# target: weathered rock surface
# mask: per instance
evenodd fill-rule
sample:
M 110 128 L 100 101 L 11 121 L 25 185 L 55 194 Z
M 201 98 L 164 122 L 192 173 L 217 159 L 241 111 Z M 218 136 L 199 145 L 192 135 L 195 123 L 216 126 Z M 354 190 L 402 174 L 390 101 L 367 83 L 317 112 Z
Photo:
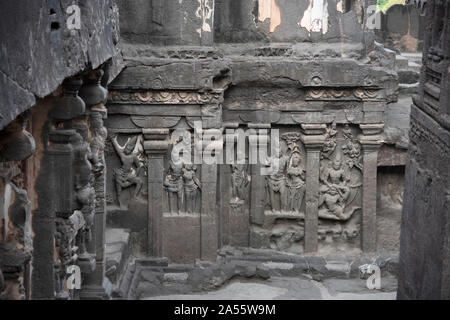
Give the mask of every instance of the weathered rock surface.
M 88 68 L 96 68 L 112 57 L 115 65 L 110 76 L 111 80 L 120 70 L 120 53 L 117 47 L 119 38 L 118 11 L 114 0 L 102 1 L 74 1 L 70 3 L 58 0 L 50 1 L 39 0 L 35 1 L 17 0 L 19 1 L 3 1 L 1 5 L 0 16 L 0 98 L 2 102 L 0 109 L 0 130 L 18 115 L 36 103 L 36 99 L 44 97 L 55 91 L 65 78 L 72 76 Z M 66 10 L 71 5 L 77 5 L 80 9 L 80 30 L 72 30 L 68 28 L 74 13 L 68 14 Z

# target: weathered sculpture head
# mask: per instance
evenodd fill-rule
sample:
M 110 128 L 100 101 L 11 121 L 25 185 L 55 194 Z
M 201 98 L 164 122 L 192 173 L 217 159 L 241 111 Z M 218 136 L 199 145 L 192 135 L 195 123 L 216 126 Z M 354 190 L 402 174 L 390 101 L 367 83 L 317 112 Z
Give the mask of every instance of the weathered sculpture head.
M 129 155 L 133 152 L 137 142 L 137 136 L 135 136 L 128 142 L 127 143 L 124 149 L 124 153 L 127 155 Z
M 299 153 L 295 152 L 292 156 L 291 162 L 291 166 L 294 167 L 298 167 L 301 163 L 301 157 Z
M 335 158 L 337 159 L 334 159 L 333 164 L 333 168 L 334 170 L 338 170 L 341 169 L 341 160 L 339 158 Z

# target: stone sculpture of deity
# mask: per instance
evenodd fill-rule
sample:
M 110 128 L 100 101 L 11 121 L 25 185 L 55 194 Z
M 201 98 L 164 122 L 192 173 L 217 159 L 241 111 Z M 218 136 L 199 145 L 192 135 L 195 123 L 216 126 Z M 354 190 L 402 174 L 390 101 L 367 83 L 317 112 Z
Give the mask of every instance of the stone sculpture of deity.
M 287 210 L 287 204 L 286 183 L 284 174 L 287 162 L 287 157 L 280 150 L 279 146 L 275 146 L 275 154 L 270 157 L 267 162 L 267 166 L 270 166 L 278 169 L 266 178 L 266 185 L 269 197 L 270 206 L 273 212 L 276 210 L 276 195 L 279 194 L 280 196 L 280 208 L 283 212 Z M 278 161 L 278 165 L 274 163 Z
M 144 168 L 136 153 L 133 152 L 137 141 L 137 136 L 134 137 L 126 143 L 124 147 L 120 147 L 117 141 L 117 136 L 112 137 L 112 142 L 116 151 L 120 158 L 122 166 L 114 170 L 114 175 L 117 197 L 121 208 L 125 206 L 122 202 L 121 204 L 120 195 L 123 189 L 135 185 L 134 198 L 137 198 L 140 194 L 143 184 L 143 180 L 139 177 L 140 173 Z
M 201 190 L 201 184 L 199 180 L 196 175 L 196 169 L 195 165 L 191 164 L 185 164 L 182 170 L 183 174 L 184 187 L 185 197 L 186 213 L 195 213 L 197 200 L 198 195 Z
M 347 186 L 348 178 L 345 171 L 342 167 L 342 161 L 338 155 L 332 162 L 331 165 L 326 168 L 320 178 L 322 185 L 320 188 L 321 194 L 319 201 L 319 207 L 323 205 L 326 207 L 325 211 L 319 211 L 319 216 L 335 218 L 345 220 L 349 218 L 344 213 L 347 199 L 349 198 L 350 192 L 350 188 Z
M 232 164 L 231 167 L 232 171 L 231 173 L 232 181 L 231 179 L 232 185 L 232 197 L 235 201 L 244 200 L 246 196 L 245 195 L 246 187 L 248 186 L 250 179 L 247 173 L 246 166 L 245 164 Z
M 305 170 L 301 166 L 301 156 L 298 151 L 294 151 L 291 157 L 288 165 L 286 171 L 287 202 L 287 207 L 288 211 L 299 213 L 300 212 L 303 201 L 306 188 L 305 183 Z
M 172 161 L 170 161 L 170 166 L 164 182 L 164 187 L 166 188 L 168 195 L 169 209 L 171 213 L 179 213 L 183 211 L 184 203 L 183 180 L 183 164 L 176 164 Z

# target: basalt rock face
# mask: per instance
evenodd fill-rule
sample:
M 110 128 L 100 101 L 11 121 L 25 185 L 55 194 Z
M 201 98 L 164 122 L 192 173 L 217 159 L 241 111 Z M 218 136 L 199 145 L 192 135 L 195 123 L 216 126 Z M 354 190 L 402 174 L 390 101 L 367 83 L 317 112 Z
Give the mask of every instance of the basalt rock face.
M 37 99 L 45 97 L 57 89 L 64 79 L 83 71 L 90 67 L 95 69 L 112 57 L 116 64 L 120 64 L 117 47 L 119 39 L 118 10 L 114 0 L 102 1 L 46 1 L 42 0 L 32 1 L 18 0 L 20 1 L 2 1 L 0 15 L 0 95 L 2 103 L 0 107 L 0 130 L 20 114 L 35 104 Z M 78 30 L 77 23 L 78 16 L 80 24 Z M 75 4 L 80 9 L 73 9 Z
M 413 1 L 425 10 L 425 26 L 423 56 L 423 63 L 419 93 L 413 96 L 413 105 L 411 111 L 410 145 L 407 158 L 405 181 L 404 202 L 401 231 L 398 299 L 450 299 L 450 248 L 449 243 L 450 227 L 449 168 L 450 147 L 449 96 L 450 88 L 449 84 L 450 38 L 449 25 L 450 3 L 446 1 Z
M 271 249 L 300 254 L 312 252 L 321 254 L 375 252 L 377 248 L 377 173 L 378 151 L 382 143 L 386 106 L 397 99 L 397 75 L 394 68 L 395 53 L 374 42 L 373 32 L 365 27 L 364 3 L 356 0 L 348 7 L 341 1 L 326 0 L 296 1 L 251 0 L 239 1 L 188 0 L 171 4 L 156 0 L 146 3 L 145 14 L 142 10 L 136 19 L 149 24 L 149 29 L 133 22 L 139 4 L 121 0 L 120 5 L 126 69 L 111 83 L 108 104 L 109 116 L 105 123 L 109 133 L 106 145 L 108 225 L 115 228 L 128 228 L 137 235 L 140 253 L 156 257 L 167 257 L 171 263 L 191 263 L 196 259 L 215 260 L 217 250 L 226 245 Z M 195 162 L 195 157 L 212 151 L 218 162 Z M 252 163 L 253 148 L 265 149 L 269 152 Z M 181 162 L 173 161 L 171 154 L 180 150 L 186 155 Z M 268 168 L 276 163 L 280 164 L 272 173 Z M 182 21 L 171 18 L 178 16 L 188 17 Z M 231 163 L 230 158 L 245 160 Z

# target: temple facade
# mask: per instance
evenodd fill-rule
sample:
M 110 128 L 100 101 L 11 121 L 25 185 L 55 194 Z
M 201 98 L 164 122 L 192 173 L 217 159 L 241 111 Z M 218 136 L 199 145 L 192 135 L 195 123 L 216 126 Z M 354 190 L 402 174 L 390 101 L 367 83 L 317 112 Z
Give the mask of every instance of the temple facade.
M 218 263 L 228 249 L 263 251 L 267 262 L 278 255 L 316 258 L 320 263 L 331 257 L 345 257 L 356 268 L 366 263 L 364 259 L 389 256 L 385 266 L 398 260 L 404 172 L 407 163 L 406 203 L 403 216 L 402 247 L 400 266 L 414 262 L 420 252 L 412 249 L 415 227 L 422 225 L 408 214 L 425 195 L 443 195 L 446 179 L 420 178 L 420 172 L 428 172 L 428 153 L 434 153 L 434 143 L 445 143 L 448 78 L 447 4 L 443 1 L 427 2 L 426 12 L 420 4 L 398 14 L 433 26 L 423 37 L 419 33 L 393 34 L 389 12 L 383 16 L 373 10 L 377 1 L 291 0 L 76 1 L 72 4 L 55 0 L 2 4 L 0 66 L 1 89 L 0 146 L 1 171 L 0 188 L 0 285 L 1 299 L 89 299 L 130 298 L 140 267 Z M 413 64 L 399 70 L 401 51 L 418 52 L 423 45 L 424 57 L 419 90 L 412 107 L 411 146 L 407 158 L 409 114 L 403 115 L 419 73 Z M 402 272 L 399 297 L 420 297 L 407 274 Z M 442 275 L 430 291 L 433 297 L 438 283 L 445 287 L 445 263 L 449 255 L 444 249 L 435 265 Z M 437 174 L 449 165 L 445 151 L 434 164 Z M 445 233 L 431 244 L 424 240 L 420 248 L 437 247 Z M 435 207 L 436 212 L 445 213 L 445 195 Z M 419 131 L 435 137 L 427 142 L 418 138 Z M 27 21 L 11 34 L 15 19 Z M 435 224 L 446 225 L 444 216 Z

